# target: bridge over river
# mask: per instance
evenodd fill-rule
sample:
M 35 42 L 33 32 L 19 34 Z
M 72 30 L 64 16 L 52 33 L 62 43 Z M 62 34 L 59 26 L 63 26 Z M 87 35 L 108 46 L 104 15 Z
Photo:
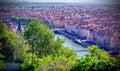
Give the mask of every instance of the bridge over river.
M 75 52 L 89 52 L 91 50 L 75 50 Z M 113 53 L 115 51 L 106 51 L 109 53 Z
M 77 52 L 87 52 L 91 50 L 89 50 L 74 50 Z

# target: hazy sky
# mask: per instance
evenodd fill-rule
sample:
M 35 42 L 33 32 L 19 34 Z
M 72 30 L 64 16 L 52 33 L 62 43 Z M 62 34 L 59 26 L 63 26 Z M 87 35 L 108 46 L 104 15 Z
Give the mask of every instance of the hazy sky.
M 120 3 L 120 0 L 0 0 L 0 1 L 7 2 L 76 2 L 89 3 Z

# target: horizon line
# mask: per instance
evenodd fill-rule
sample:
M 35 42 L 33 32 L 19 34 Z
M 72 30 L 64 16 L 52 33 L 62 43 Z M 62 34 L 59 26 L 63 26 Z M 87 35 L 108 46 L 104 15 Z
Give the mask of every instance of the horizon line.
M 0 1 L 0 3 L 22 3 L 22 2 L 26 3 L 24 2 L 29 3 L 80 3 L 93 4 L 120 4 L 119 2 L 115 3 L 111 3 L 107 2 L 103 3 L 105 2 L 53 2 L 55 1 L 51 2 L 46 2 L 40 1 L 42 2 L 38 1 L 40 2 L 33 2 L 21 1 L 13 1 L 15 2 L 11 1 L 9 1 L 3 2 L 5 1 Z

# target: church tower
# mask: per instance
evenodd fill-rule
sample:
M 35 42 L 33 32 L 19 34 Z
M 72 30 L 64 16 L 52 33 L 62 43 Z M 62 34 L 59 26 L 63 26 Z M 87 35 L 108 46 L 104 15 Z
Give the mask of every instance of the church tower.
M 20 22 L 20 20 L 19 18 L 18 25 L 17 29 L 16 34 L 21 37 L 22 35 L 22 26 Z

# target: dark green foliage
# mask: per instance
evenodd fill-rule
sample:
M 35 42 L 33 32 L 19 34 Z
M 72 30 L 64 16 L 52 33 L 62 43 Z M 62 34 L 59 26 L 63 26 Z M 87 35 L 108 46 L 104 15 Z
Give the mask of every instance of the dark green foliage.
M 5 35 L 6 29 L 2 22 L 0 20 L 0 38 L 1 40 L 4 35 Z
M 10 61 L 14 60 L 14 58 L 15 54 L 16 56 L 20 54 L 18 53 L 16 54 L 15 52 L 19 52 L 21 50 L 22 52 L 20 45 L 21 47 L 20 40 L 21 40 L 15 33 L 8 30 L 2 22 L 0 22 L 0 50 L 1 48 L 0 53 L 5 56 L 5 61 Z
M 5 30 L 5 26 L 3 25 L 1 21 L 0 22 L 0 40 L 1 40 L 5 31 L 4 28 Z M 3 67 L 4 68 L 3 58 L 5 57 L 1 54 L 1 52 L 0 51 L 0 67 L 0 71 Z M 0 50 L 1 51 L 2 41 L 1 43 L 0 41 Z
M 0 70 L 4 68 L 5 64 L 4 66 L 3 59 L 4 57 L 1 53 L 0 55 Z

